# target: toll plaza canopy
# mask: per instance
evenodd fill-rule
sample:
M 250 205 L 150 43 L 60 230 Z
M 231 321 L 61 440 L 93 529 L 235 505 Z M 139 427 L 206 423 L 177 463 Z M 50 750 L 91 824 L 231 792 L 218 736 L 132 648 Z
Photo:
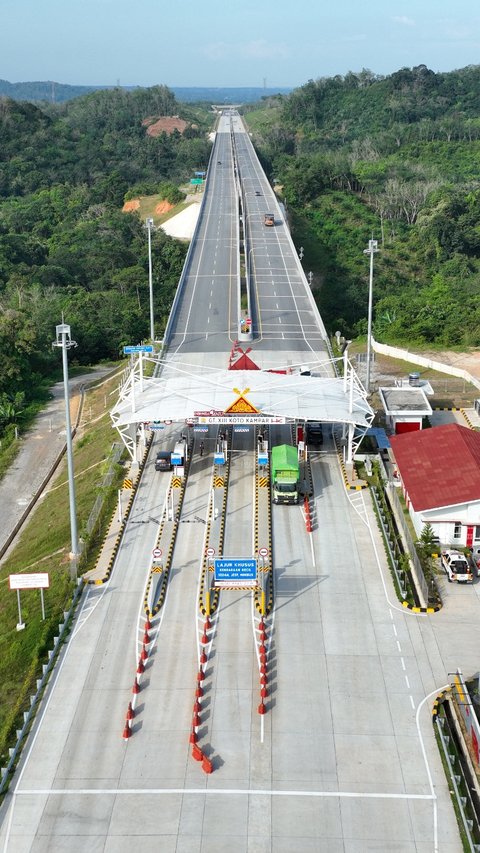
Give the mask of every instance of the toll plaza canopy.
M 118 401 L 112 412 L 112 419 L 129 450 L 138 425 L 161 421 L 200 424 L 220 424 L 241 423 L 270 424 L 300 421 L 316 421 L 348 425 L 351 442 L 355 436 L 363 437 L 373 418 L 373 412 L 366 399 L 366 393 L 352 367 L 344 377 L 306 375 L 270 372 L 259 370 L 228 370 L 204 367 L 201 373 L 187 365 L 169 362 L 159 377 L 144 378 L 140 360 L 129 370 Z

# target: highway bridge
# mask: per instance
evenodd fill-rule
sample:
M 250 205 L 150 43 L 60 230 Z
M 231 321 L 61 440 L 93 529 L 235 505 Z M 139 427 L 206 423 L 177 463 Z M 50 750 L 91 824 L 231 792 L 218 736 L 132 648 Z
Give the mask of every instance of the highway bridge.
M 346 358 L 335 361 L 288 232 L 287 224 L 238 114 L 228 109 L 219 120 L 199 222 L 191 245 L 154 377 L 146 380 L 142 355 L 128 372 L 113 418 L 142 474 L 114 566 L 106 582 L 86 586 L 73 628 L 1 811 L 0 848 L 6 853 L 33 851 L 221 851 L 257 853 L 297 851 L 457 851 L 462 848 L 430 720 L 431 703 L 460 662 L 448 615 L 415 615 L 398 604 L 368 492 L 347 490 L 337 450 L 344 445 L 350 456 L 372 417 L 364 392 Z M 299 425 L 308 419 L 324 421 L 324 444 L 300 457 L 300 505 L 271 505 L 269 452 L 276 444 L 297 442 Z M 173 473 L 155 471 L 156 451 L 183 444 L 182 462 Z M 256 564 L 255 580 L 230 574 L 219 587 L 215 559 L 235 560 L 237 568 Z M 474 653 L 458 620 L 452 629 L 462 644 L 462 665 L 476 669 Z M 266 211 L 274 213 L 275 226 L 264 226 Z

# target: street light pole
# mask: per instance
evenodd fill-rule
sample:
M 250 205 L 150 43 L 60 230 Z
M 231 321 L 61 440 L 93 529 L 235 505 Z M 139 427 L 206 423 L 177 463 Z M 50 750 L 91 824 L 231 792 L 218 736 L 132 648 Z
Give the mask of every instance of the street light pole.
M 364 254 L 370 254 L 369 292 L 368 305 L 368 318 L 367 341 L 367 357 L 366 380 L 366 390 L 368 394 L 370 391 L 370 372 L 371 350 L 372 317 L 373 287 L 373 259 L 374 255 L 378 250 L 378 241 L 371 239 L 368 244 L 368 248 L 364 250 Z
M 151 229 L 153 226 L 153 218 L 146 218 L 146 224 L 148 235 L 148 253 L 149 275 L 149 294 L 150 316 L 150 338 L 153 344 L 154 338 L 154 321 L 153 298 L 153 287 L 152 264 L 151 239 Z
M 74 478 L 73 455 L 69 398 L 68 371 L 67 350 L 77 346 L 76 342 L 71 340 L 70 333 L 70 326 L 63 323 L 56 326 L 56 340 L 52 344 L 53 347 L 60 347 L 62 351 L 65 409 L 66 433 L 66 448 L 68 475 L 69 491 L 69 502 L 71 537 L 71 549 L 70 558 L 74 567 L 73 575 L 76 579 L 77 565 L 77 561 L 80 554 L 77 530 L 75 484 Z

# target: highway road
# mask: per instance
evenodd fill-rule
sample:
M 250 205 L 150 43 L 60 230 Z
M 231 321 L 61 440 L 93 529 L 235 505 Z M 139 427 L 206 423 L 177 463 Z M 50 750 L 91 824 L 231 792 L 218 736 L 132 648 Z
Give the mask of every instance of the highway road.
M 301 506 L 273 506 L 274 606 L 262 628 L 249 591 L 223 590 L 208 630 L 197 605 L 209 515 L 213 442 L 208 438 L 204 457 L 194 448 L 165 603 L 147 628 L 143 599 L 170 478 L 154 470 L 155 451 L 172 445 L 179 426 L 171 425 L 155 439 L 110 581 L 88 589 L 0 815 L 0 850 L 9 853 L 77 851 L 115 853 L 143 848 L 167 852 L 289 853 L 298 850 L 334 853 L 431 853 L 457 853 L 462 847 L 431 725 L 431 702 L 458 665 L 467 673 L 477 670 L 478 588 L 455 589 L 444 611 L 433 615 L 407 613 L 397 602 L 368 492 L 346 492 L 333 441 L 326 430 L 324 446 L 311 454 L 313 531 L 308 534 Z M 197 243 L 170 340 L 169 358 L 186 360 L 198 369 L 227 357 L 236 328 L 232 291 L 236 207 L 228 115 L 221 120 Z M 320 328 L 301 297 L 301 279 L 290 259 L 276 279 L 285 330 L 275 328 L 270 276 L 256 276 L 258 324 L 255 352 L 267 362 L 325 357 Z M 255 455 L 254 433 L 233 434 L 223 554 L 240 557 L 252 553 Z M 211 775 L 192 756 L 192 711 L 200 666 L 205 675 L 199 705 L 199 744 L 214 765 Z M 264 236 L 266 252 L 277 271 L 288 256 L 278 226 Z M 268 191 L 245 138 L 236 141 L 241 172 L 251 166 Z M 261 659 L 259 642 L 265 642 L 266 714 L 259 714 Z M 289 426 L 270 429 L 271 444 L 290 441 Z M 144 674 L 136 672 L 146 628 L 150 634 Z M 133 736 L 124 739 L 126 710 L 134 700 Z M 252 235 L 256 230 L 255 194 L 252 199 Z M 135 697 L 131 690 L 137 676 L 141 689 Z

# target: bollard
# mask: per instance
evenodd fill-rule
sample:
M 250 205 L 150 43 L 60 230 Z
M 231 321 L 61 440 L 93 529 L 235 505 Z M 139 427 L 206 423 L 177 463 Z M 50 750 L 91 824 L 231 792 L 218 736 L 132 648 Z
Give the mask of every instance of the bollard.
M 208 589 L 206 590 L 205 599 L 205 604 L 207 619 L 210 615 L 210 606 L 211 608 L 210 601 L 210 590 Z

